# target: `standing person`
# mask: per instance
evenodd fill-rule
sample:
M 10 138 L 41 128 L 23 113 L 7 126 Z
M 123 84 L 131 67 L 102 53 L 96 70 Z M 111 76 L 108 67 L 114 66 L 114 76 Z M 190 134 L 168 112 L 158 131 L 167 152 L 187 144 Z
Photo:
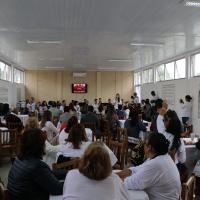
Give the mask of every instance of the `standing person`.
M 33 97 L 32 96 L 30 102 L 31 108 L 31 112 L 35 112 L 36 107 L 35 98 Z
M 185 125 L 187 125 L 187 122 L 190 122 L 191 124 L 192 112 L 192 97 L 190 95 L 186 95 L 185 98 L 185 103 L 181 98 L 180 101 L 181 107 L 182 123 Z
M 99 106 L 97 98 L 94 99 L 94 104 L 92 105 L 94 109 L 94 112 L 97 113 L 98 113 L 98 108 Z
M 155 91 L 151 91 L 152 98 L 151 101 L 152 106 L 155 106 L 156 101 L 160 98 L 156 95 Z
M 138 98 L 136 91 L 133 95 L 133 103 L 135 104 L 139 104 L 139 96 Z
M 115 97 L 115 99 L 113 103 L 116 110 L 118 109 L 118 105 L 122 105 L 122 101 L 120 97 L 120 95 L 118 92 Z
M 143 108 L 144 115 L 144 119 L 147 121 L 151 121 L 151 117 L 152 113 L 151 105 L 149 99 L 146 99 L 145 102 L 145 106 Z
M 61 104 L 60 108 L 59 108 L 62 113 L 64 112 L 64 108 L 66 105 L 66 101 L 64 99 Z

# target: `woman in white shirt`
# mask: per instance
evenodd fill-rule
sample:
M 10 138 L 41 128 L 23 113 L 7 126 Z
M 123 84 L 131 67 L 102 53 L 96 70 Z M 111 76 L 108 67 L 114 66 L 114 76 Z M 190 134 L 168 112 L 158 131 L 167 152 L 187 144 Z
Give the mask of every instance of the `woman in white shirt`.
M 42 119 L 40 123 L 40 128 L 47 133 L 47 139 L 50 144 L 56 144 L 57 142 L 57 141 L 59 134 L 59 129 L 56 128 L 52 122 L 52 115 L 50 111 L 48 109 L 46 112 L 45 110 L 42 118 Z
M 99 107 L 98 100 L 96 99 L 94 99 L 94 104 L 92 105 L 94 109 L 94 112 L 97 113 L 98 113 L 98 109 Z
M 121 100 L 120 95 L 121 94 L 117 93 L 114 101 L 113 104 L 116 110 L 118 109 L 118 105 L 122 105 L 122 98 Z
M 91 199 L 100 200 L 128 200 L 128 195 L 127 191 L 124 187 L 122 182 L 118 176 L 112 172 L 112 168 L 108 152 L 103 144 L 96 142 L 89 145 L 80 161 L 78 169 L 73 170 L 69 171 L 66 177 L 63 190 L 63 200 L 93 200 Z
M 182 128 L 181 123 L 175 111 L 169 110 L 168 110 L 164 116 L 164 123 L 166 130 L 164 133 L 164 134 L 166 138 L 170 143 L 169 148 L 169 152 L 174 161 L 178 168 L 181 175 L 183 174 L 186 169 L 185 163 L 186 161 L 186 152 L 184 142 L 182 138 L 181 139 Z
M 157 133 L 151 133 L 146 141 L 144 150 L 148 160 L 141 165 L 137 166 L 138 167 L 133 167 L 127 170 L 129 177 L 124 179 L 124 183 L 125 187 L 129 190 L 145 190 L 148 195 L 150 200 L 178 200 L 180 196 L 181 192 L 181 187 L 180 176 L 176 166 L 171 158 L 168 154 L 168 149 L 169 143 L 163 134 Z M 120 172 L 123 173 L 125 172 Z
M 80 124 L 76 124 L 78 125 L 73 126 L 69 133 L 69 135 L 66 141 L 66 145 L 65 143 L 61 148 L 59 153 L 58 154 L 58 162 L 62 162 L 68 159 L 68 158 L 77 157 L 81 157 L 87 148 L 91 143 L 91 141 L 88 141 L 84 127 Z M 112 166 L 117 162 L 117 159 L 113 152 L 104 144 L 105 148 L 107 149 L 109 153 Z
M 192 97 L 190 95 L 186 95 L 185 98 L 185 102 L 181 99 L 180 98 L 181 109 L 182 123 L 185 125 L 187 125 L 187 122 L 190 122 L 191 124 L 192 110 Z
M 68 127 L 64 129 L 60 132 L 59 137 L 59 144 L 65 144 L 66 142 L 67 137 L 68 139 L 69 132 L 73 126 L 77 125 L 78 123 L 78 118 L 76 116 L 72 116 L 68 121 L 67 126 Z M 87 128 L 85 128 L 85 130 L 88 141 L 92 141 L 93 134 L 91 129 Z

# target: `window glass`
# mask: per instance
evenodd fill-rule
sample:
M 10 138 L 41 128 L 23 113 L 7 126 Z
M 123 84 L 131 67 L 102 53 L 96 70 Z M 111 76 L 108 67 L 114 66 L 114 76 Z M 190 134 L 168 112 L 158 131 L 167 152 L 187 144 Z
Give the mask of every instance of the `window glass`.
M 142 77 L 142 83 L 144 84 L 149 82 L 149 70 L 145 70 L 144 72 L 143 70 Z
M 11 75 L 12 71 L 11 66 L 8 65 L 0 61 L 0 79 L 4 80 L 11 81 Z
M 161 65 L 157 67 L 156 70 L 156 81 L 163 81 L 165 77 L 164 75 L 165 73 L 164 74 L 165 69 L 164 71 L 164 65 Z
M 185 58 L 183 59 L 177 60 L 175 63 L 175 79 L 184 78 L 186 77 L 186 59 Z
M 139 72 L 135 73 L 134 74 L 134 85 L 140 85 L 141 83 L 141 73 Z
M 153 82 L 154 81 L 153 77 L 154 79 L 153 74 L 153 68 L 151 69 L 149 69 L 149 83 Z
M 24 72 L 15 68 L 14 67 L 14 72 L 13 76 L 15 84 L 16 83 L 24 83 Z
M 136 92 L 139 98 L 139 102 L 141 98 L 141 86 L 135 86 L 135 91 L 133 92 Z
M 170 80 L 174 79 L 174 62 L 170 62 L 172 63 L 167 63 L 165 66 L 165 80 Z
M 199 76 L 200 74 L 200 54 L 197 54 L 193 56 L 193 75 L 195 76 Z

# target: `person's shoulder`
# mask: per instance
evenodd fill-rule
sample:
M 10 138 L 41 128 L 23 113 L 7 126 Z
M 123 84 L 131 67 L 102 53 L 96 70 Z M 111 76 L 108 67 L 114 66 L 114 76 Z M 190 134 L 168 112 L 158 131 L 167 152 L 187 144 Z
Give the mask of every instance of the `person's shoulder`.
M 74 177 L 81 176 L 81 175 L 78 169 L 74 169 L 70 170 L 67 174 L 67 178 L 73 178 L 74 180 Z

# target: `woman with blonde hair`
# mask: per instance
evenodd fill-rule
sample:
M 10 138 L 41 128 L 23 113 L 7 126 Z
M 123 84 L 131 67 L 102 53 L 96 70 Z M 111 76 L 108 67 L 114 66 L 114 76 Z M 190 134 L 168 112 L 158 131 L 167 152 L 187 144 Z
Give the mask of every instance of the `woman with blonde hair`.
M 116 200 L 128 200 L 128 195 L 127 191 L 124 187 L 122 182 L 118 176 L 112 172 L 111 162 L 109 157 L 109 153 L 103 144 L 98 142 L 93 142 L 95 143 L 90 144 L 81 158 L 78 169 L 76 169 L 69 171 L 66 177 L 63 190 L 63 200 L 72 200 L 70 199 L 79 200 L 86 200 L 90 199 L 101 200 L 105 200 L 109 199 Z
M 25 124 L 24 131 L 25 131 L 32 128 L 39 128 L 39 123 L 36 117 L 31 116 L 31 118 L 30 116 L 26 122 L 26 126 Z

